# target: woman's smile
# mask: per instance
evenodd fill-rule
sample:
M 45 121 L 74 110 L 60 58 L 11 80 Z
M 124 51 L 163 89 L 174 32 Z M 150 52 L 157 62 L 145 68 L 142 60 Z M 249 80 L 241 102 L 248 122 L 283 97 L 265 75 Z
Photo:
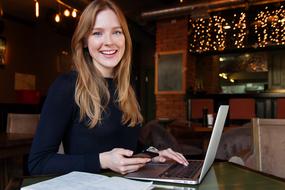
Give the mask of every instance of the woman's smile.
M 101 50 L 103 51 L 99 51 L 104 55 L 113 55 L 118 52 L 116 51 L 118 50 Z

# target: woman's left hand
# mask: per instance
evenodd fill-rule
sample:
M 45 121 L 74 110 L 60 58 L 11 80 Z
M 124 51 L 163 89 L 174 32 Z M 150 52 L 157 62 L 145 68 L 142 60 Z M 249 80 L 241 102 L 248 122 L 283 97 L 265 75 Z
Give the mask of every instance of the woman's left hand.
M 159 154 L 159 156 L 154 157 L 152 160 L 152 161 L 157 162 L 164 162 L 168 159 L 174 160 L 175 161 L 183 165 L 187 166 L 189 164 L 187 160 L 181 153 L 173 151 L 171 148 L 167 148 L 169 149 L 162 150 L 158 152 Z

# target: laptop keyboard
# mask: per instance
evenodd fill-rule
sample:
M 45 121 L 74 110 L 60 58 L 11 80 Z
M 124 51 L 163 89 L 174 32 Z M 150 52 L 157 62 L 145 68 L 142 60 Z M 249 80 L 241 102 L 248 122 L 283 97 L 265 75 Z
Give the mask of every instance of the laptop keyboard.
M 161 175 L 160 173 L 160 177 L 169 177 L 186 178 L 190 178 L 194 177 L 196 173 L 200 170 L 203 164 L 203 161 L 189 161 L 189 165 L 187 166 L 182 165 L 178 163 L 175 163 L 164 172 Z

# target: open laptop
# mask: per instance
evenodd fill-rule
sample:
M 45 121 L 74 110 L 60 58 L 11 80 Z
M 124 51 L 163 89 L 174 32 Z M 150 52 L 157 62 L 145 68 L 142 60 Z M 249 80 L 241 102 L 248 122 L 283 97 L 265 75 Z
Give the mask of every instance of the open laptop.
M 228 105 L 221 105 L 219 108 L 215 123 L 213 129 L 208 147 L 205 158 L 204 160 L 189 160 L 189 166 L 184 166 L 180 164 L 172 162 L 170 163 L 150 163 L 138 171 L 125 175 L 126 178 L 145 180 L 165 182 L 175 183 L 190 184 L 199 184 L 203 179 L 214 161 L 220 140 L 223 129 L 228 111 L 229 107 Z

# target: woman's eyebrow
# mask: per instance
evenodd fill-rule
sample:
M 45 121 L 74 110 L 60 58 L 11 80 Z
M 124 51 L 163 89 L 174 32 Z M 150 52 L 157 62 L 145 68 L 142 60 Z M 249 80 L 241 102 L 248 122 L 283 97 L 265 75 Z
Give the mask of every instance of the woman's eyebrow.
M 116 26 L 118 27 L 113 27 L 113 29 L 122 29 L 122 27 L 120 26 Z
M 104 30 L 107 28 L 101 27 L 95 27 L 91 30 Z M 112 29 L 122 29 L 122 27 L 120 26 L 116 26 L 114 27 L 110 28 Z

